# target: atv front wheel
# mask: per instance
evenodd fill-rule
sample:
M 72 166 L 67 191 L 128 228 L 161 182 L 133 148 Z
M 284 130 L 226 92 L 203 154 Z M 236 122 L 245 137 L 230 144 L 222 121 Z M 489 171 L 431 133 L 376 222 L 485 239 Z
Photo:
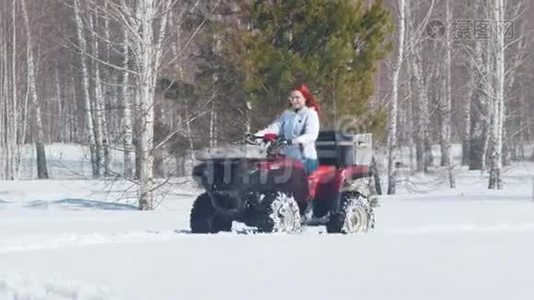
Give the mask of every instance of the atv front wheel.
M 341 195 L 341 207 L 339 212 L 331 216 L 330 219 L 326 225 L 327 233 L 344 233 L 346 234 L 362 232 L 367 232 L 370 227 L 374 227 L 374 214 L 370 205 L 366 198 L 359 193 L 355 192 L 346 192 Z
M 216 233 L 222 231 L 231 231 L 232 224 L 232 220 L 227 220 L 217 213 L 215 209 L 212 204 L 210 197 L 207 193 L 203 193 L 196 199 L 193 205 L 190 216 L 190 225 L 192 233 Z
M 259 217 L 260 219 L 256 226 L 260 232 L 279 232 L 292 233 L 300 231 L 301 225 L 300 213 L 298 204 L 293 196 L 283 192 L 274 192 L 266 195 L 262 195 L 263 199 L 261 201 L 261 209 Z

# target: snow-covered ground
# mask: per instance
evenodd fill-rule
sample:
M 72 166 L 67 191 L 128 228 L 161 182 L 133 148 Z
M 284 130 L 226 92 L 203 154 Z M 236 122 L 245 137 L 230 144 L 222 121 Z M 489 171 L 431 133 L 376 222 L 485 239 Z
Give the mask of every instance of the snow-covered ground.
M 0 299 L 320 299 L 531 299 L 534 273 L 534 163 L 519 163 L 507 168 L 504 175 L 505 187 L 504 191 L 487 191 L 487 176 L 461 169 L 457 170 L 458 189 L 446 189 L 447 179 L 439 170 L 430 175 L 409 177 L 399 184 L 399 195 L 381 197 L 377 215 L 377 228 L 366 235 L 326 235 L 323 228 L 305 228 L 301 235 L 249 234 L 236 225 L 233 232 L 213 235 L 189 235 L 189 211 L 193 200 L 200 191 L 189 183 L 173 182 L 160 191 L 159 206 L 154 212 L 140 212 L 135 209 L 135 194 L 130 183 L 118 181 L 68 180 L 0 182 Z

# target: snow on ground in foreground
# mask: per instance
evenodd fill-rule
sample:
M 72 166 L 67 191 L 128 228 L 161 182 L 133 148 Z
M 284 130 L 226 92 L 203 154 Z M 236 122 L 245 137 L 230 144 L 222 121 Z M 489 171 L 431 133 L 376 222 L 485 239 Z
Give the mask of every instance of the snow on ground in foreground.
M 411 177 L 399 185 L 399 196 L 381 196 L 376 231 L 366 234 L 349 236 L 324 234 L 324 227 L 307 228 L 299 235 L 248 234 L 237 226 L 235 232 L 212 235 L 192 235 L 188 233 L 189 211 L 193 200 L 200 191 L 189 185 L 170 185 L 164 190 L 165 198 L 154 212 L 140 212 L 134 209 L 135 196 L 128 183 L 72 180 L 0 182 L 0 299 L 334 299 L 531 299 L 534 270 L 534 204 L 533 186 L 534 164 L 523 163 L 505 170 L 505 190 L 488 192 L 486 177 L 477 172 L 457 171 L 457 190 L 446 189 L 447 179 L 438 172 L 431 175 Z
M 32 276 L 24 278 L 18 275 L 14 275 L 0 281 L 0 295 L 1 299 L 119 299 L 116 295 L 104 288 L 88 286 L 85 286 L 79 283 L 72 282 L 55 279 L 40 280 Z

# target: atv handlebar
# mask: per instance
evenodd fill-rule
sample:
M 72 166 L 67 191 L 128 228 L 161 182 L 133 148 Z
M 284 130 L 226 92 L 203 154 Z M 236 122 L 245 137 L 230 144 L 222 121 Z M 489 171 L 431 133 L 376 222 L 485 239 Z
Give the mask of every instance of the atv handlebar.
M 263 142 L 263 146 L 266 146 L 267 150 L 267 155 L 272 157 L 273 156 L 284 155 L 284 148 L 283 146 L 291 144 L 291 141 L 286 139 L 283 137 L 270 133 L 272 134 L 266 134 L 262 136 L 255 135 L 253 134 L 249 134 L 245 135 L 245 142 L 254 145 L 262 145 L 257 141 L 261 140 Z
M 277 135 L 277 134 L 268 133 L 262 136 L 251 134 L 246 134 L 245 137 L 245 141 L 248 143 L 253 144 L 257 144 L 257 140 L 261 140 L 266 143 L 276 144 L 283 145 L 289 144 L 289 141 L 283 137 Z

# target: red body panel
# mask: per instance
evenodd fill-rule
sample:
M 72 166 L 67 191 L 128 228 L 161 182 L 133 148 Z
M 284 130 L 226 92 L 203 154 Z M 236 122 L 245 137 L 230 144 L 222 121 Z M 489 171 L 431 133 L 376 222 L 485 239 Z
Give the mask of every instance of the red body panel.
M 349 178 L 353 180 L 360 178 L 369 176 L 369 168 L 368 166 L 354 165 L 353 166 L 349 166 L 342 169 L 343 175 L 345 179 Z
M 320 165 L 308 178 L 310 189 L 310 195 L 312 199 L 319 198 L 328 197 L 328 195 L 332 195 L 334 193 L 338 190 L 340 173 L 335 166 L 328 166 Z
M 348 180 L 353 180 L 364 177 L 369 176 L 369 170 L 367 166 L 350 166 L 340 169 L 339 169 L 334 166 L 328 166 L 322 165 L 308 177 L 308 180 L 310 188 L 310 195 L 312 199 L 325 200 L 331 199 L 331 198 L 336 196 L 340 191 L 344 182 Z
M 281 156 L 272 157 L 267 160 L 261 161 L 260 162 L 260 170 L 273 170 L 278 169 L 283 167 L 285 168 L 300 169 L 304 169 L 303 163 L 298 160 L 292 159 L 288 157 L 280 155 Z

